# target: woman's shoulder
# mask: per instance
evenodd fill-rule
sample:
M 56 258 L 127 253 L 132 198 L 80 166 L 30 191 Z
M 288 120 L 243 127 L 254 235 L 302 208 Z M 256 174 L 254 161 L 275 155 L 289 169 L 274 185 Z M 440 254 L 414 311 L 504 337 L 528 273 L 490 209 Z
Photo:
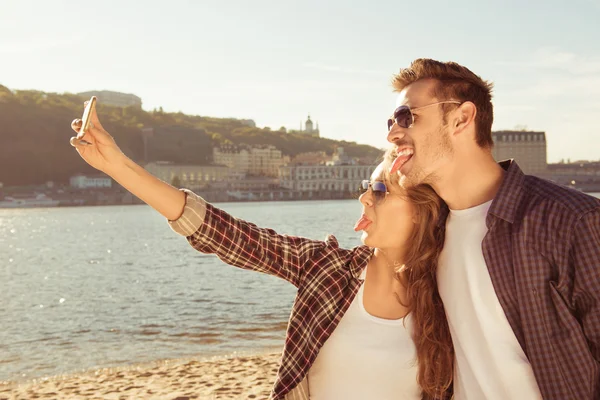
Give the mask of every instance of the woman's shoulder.
M 320 255 L 314 258 L 314 265 L 319 268 L 344 268 L 352 270 L 362 270 L 367 263 L 372 253 L 372 249 L 364 245 L 354 246 L 356 247 L 341 247 L 337 238 L 333 235 L 327 235 L 324 242 L 324 246 Z
M 360 245 L 352 247 L 341 247 L 337 238 L 334 235 L 330 234 L 326 236 L 324 243 L 328 247 L 337 250 L 344 254 L 350 255 L 351 256 L 364 253 L 371 253 L 372 249 L 364 245 Z

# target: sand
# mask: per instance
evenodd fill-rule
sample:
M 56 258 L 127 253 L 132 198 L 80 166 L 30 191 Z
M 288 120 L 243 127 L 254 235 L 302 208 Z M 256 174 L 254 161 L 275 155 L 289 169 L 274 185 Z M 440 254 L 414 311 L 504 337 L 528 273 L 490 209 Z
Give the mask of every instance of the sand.
M 0 382 L 0 399 L 97 399 L 101 400 L 124 399 L 162 399 L 169 400 L 208 399 L 265 399 L 269 396 L 277 371 L 280 353 L 271 353 L 258 355 L 219 357 L 204 360 L 196 359 L 162 361 L 143 365 L 132 365 L 127 367 L 107 368 L 78 374 L 47 377 L 26 382 Z

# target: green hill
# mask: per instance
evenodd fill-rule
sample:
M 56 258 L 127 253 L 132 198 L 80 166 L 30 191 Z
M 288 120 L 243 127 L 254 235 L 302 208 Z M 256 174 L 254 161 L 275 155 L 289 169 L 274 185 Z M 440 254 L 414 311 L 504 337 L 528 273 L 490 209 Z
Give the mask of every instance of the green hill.
M 125 153 L 136 161 L 171 161 L 177 163 L 189 163 L 206 164 L 212 161 L 212 148 L 224 143 L 258 145 L 273 145 L 282 151 L 284 155 L 294 156 L 302 152 L 323 151 L 331 154 L 336 147 L 343 147 L 348 156 L 377 159 L 381 154 L 381 150 L 370 146 L 348 142 L 307 136 L 262 128 L 249 127 L 239 120 L 186 115 L 182 113 L 166 113 L 161 110 L 147 111 L 134 107 L 113 107 L 98 103 L 98 112 L 104 126 L 113 135 Z M 60 94 L 35 91 L 12 91 L 0 85 L 0 181 L 6 186 L 41 184 L 49 180 L 65 184 L 75 173 L 90 173 L 95 171 L 81 160 L 68 142 L 73 133 L 69 126 L 71 121 L 81 115 L 84 99 L 74 94 Z M 149 141 L 145 155 L 142 136 L 142 128 L 153 128 L 155 135 Z

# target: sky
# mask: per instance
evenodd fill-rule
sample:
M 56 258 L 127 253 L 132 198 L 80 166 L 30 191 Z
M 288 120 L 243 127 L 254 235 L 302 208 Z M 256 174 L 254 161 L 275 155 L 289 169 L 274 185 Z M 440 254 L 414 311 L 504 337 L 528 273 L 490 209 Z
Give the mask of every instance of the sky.
M 391 76 L 419 57 L 458 62 L 495 84 L 494 96 L 495 118 L 493 130 L 522 129 L 547 132 L 548 162 L 600 159 L 600 0 L 494 1 L 476 0 L 438 1 L 287 0 L 153 1 L 110 0 L 96 1 L 3 0 L 0 9 L 0 84 L 15 90 L 30 89 L 61 93 L 104 89 L 140 95 L 145 110 L 161 107 L 166 111 L 207 116 L 252 119 L 261 127 L 298 129 L 309 113 L 318 122 L 322 137 L 386 147 L 386 121 L 394 108 L 396 96 L 391 87 Z

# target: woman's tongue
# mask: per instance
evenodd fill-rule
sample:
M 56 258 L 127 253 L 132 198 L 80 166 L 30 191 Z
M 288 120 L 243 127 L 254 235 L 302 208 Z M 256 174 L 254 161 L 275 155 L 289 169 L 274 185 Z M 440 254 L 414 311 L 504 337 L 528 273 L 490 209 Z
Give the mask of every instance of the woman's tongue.
M 396 158 L 392 164 L 390 168 L 390 173 L 393 174 L 399 171 L 402 166 L 414 155 L 412 154 L 408 154 L 406 155 L 401 155 Z
M 355 225 L 354 230 L 358 232 L 359 231 L 363 230 L 373 222 L 364 215 L 362 215 Z

